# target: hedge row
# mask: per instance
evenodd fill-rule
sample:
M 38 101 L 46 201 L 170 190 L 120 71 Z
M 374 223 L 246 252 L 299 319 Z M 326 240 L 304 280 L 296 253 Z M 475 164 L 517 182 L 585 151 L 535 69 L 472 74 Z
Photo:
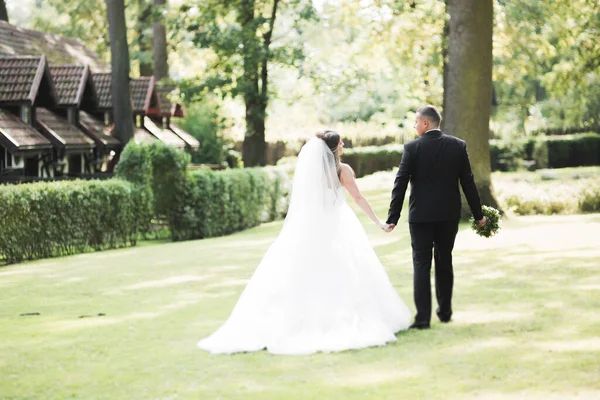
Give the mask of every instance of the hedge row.
M 510 171 L 515 170 L 522 166 L 530 165 L 534 168 L 555 168 L 600 165 L 600 135 L 592 133 L 558 136 L 541 136 L 511 141 L 495 140 L 490 141 L 491 170 Z
M 290 180 L 284 172 L 276 169 L 237 169 L 215 172 L 207 170 L 188 171 L 189 158 L 185 153 L 160 143 L 155 143 L 149 146 L 131 143 L 125 149 L 116 170 L 118 176 L 131 181 L 146 188 L 151 194 L 153 201 L 153 214 L 157 217 L 165 219 L 172 239 L 176 241 L 218 236 L 249 228 L 281 217 L 287 210 L 287 201 Z
M 134 245 L 139 234 L 147 229 L 149 224 L 148 213 L 150 206 L 149 199 L 132 184 L 121 180 L 107 181 L 70 181 L 0 186 L 0 218 L 2 225 L 0 232 L 0 256 L 6 263 L 49 257 Z
M 403 145 L 394 144 L 390 145 L 375 147 L 358 147 L 350 149 L 345 149 L 342 158 L 342 160 L 353 168 L 357 177 L 358 178 L 380 171 L 393 169 L 399 166 L 403 151 Z

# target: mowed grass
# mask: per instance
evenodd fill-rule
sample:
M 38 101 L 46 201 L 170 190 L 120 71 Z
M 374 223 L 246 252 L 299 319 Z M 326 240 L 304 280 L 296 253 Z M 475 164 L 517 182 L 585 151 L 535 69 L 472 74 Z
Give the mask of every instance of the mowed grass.
M 279 231 L 282 222 L 271 223 L 228 237 L 180 243 L 148 244 L 135 248 L 44 260 L 0 268 L 0 399 L 389 399 L 600 399 L 600 214 L 568 216 L 512 218 L 504 221 L 501 233 L 492 239 L 479 238 L 465 226 L 458 235 L 455 253 L 455 320 L 445 326 L 434 320 L 431 331 L 400 332 L 397 342 L 384 347 L 309 356 L 275 356 L 265 352 L 233 355 L 211 355 L 195 348 L 196 342 L 222 325 L 262 256 Z M 408 230 L 405 218 L 391 235 L 379 231 L 361 215 L 365 227 L 396 289 L 412 309 L 412 265 Z M 380 189 L 376 177 L 360 181 L 367 195 L 381 217 L 385 214 L 390 191 Z

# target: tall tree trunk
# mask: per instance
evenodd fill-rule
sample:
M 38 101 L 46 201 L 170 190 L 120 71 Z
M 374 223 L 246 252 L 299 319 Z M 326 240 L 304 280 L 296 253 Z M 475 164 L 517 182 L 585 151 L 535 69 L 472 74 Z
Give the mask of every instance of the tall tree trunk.
M 118 139 L 124 144 L 133 138 L 133 121 L 129 82 L 130 76 L 130 65 L 124 7 L 124 0 L 107 0 L 107 12 L 109 28 L 109 33 L 111 49 L 111 61 L 112 75 L 111 88 L 113 111 L 113 119 L 115 126 L 115 132 Z
M 153 44 L 154 74 L 157 81 L 168 77 L 169 73 L 168 62 L 167 41 L 166 34 L 166 29 L 163 23 L 163 19 L 162 17 L 153 23 Z M 161 8 L 165 6 L 167 0 L 154 0 L 154 8 Z
M 243 78 L 241 83 L 244 96 L 246 129 L 242 153 L 244 165 L 249 167 L 265 164 L 265 109 L 259 87 L 259 66 L 261 62 L 261 48 L 257 36 L 257 22 L 255 18 L 255 0 L 242 0 L 240 6 L 239 21 L 242 28 L 242 53 L 244 61 L 244 67 Z
M 448 40 L 450 29 L 449 23 L 448 6 L 448 0 L 444 0 L 445 7 L 444 18 L 444 25 L 442 39 L 442 46 L 443 68 L 443 100 L 442 109 L 444 114 L 447 107 L 448 95 L 447 85 L 448 79 Z M 443 120 L 442 125 L 442 130 L 445 126 Z
M 150 58 L 153 52 L 153 44 L 152 37 L 147 34 L 149 28 L 151 23 L 152 8 L 149 0 L 138 0 L 139 16 L 137 23 L 138 42 L 139 50 L 139 70 L 140 76 L 152 76 L 154 71 L 153 68 L 153 63 Z
M 9 22 L 9 18 L 6 6 L 5 0 L 0 0 L 0 20 L 4 21 Z
M 493 194 L 491 176 L 489 142 L 489 122 L 491 110 L 492 78 L 493 0 L 448 0 L 449 21 L 447 81 L 444 86 L 447 92 L 444 116 L 444 129 L 449 133 L 457 136 L 467 141 L 472 166 L 482 203 L 498 208 L 498 204 Z

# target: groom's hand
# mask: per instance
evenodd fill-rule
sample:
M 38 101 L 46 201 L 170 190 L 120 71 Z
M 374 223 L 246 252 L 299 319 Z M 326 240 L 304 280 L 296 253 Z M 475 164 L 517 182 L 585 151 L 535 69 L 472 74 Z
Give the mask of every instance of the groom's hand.
M 487 221 L 487 218 L 484 216 L 482 219 L 477 222 L 477 226 L 479 230 L 480 229 L 482 228 L 486 225 Z
M 394 224 L 389 224 L 387 228 L 387 229 L 384 230 L 388 233 L 389 233 L 393 231 L 396 225 Z

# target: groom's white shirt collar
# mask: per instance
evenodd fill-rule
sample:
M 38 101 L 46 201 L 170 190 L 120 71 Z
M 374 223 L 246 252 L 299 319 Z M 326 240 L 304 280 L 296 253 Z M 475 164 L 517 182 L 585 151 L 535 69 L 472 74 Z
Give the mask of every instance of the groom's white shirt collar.
M 424 135 L 428 133 L 428 132 L 435 131 L 440 131 L 440 129 L 438 128 L 435 128 L 431 129 L 425 132 Z

